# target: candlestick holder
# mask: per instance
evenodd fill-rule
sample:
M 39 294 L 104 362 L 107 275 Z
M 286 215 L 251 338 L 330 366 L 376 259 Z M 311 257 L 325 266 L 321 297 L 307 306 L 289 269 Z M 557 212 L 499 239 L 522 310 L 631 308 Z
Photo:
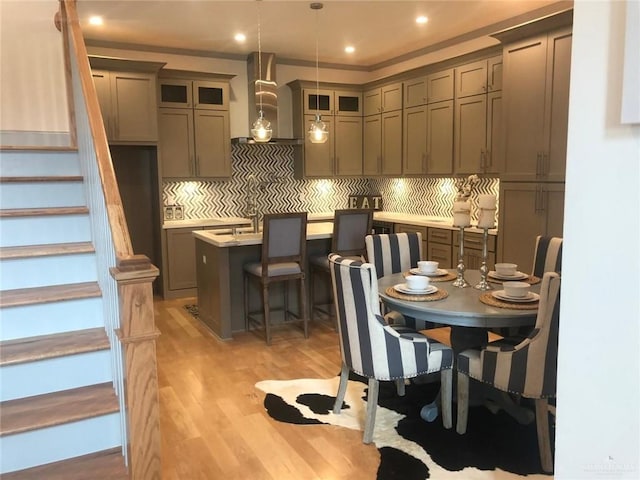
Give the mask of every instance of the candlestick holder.
M 486 264 L 487 260 L 488 228 L 484 227 L 483 230 L 483 238 L 482 259 L 482 263 L 480 269 L 480 273 L 481 277 L 480 282 L 473 288 L 483 291 L 492 290 L 493 288 L 487 281 L 487 276 L 489 269 Z
M 464 277 L 464 275 L 466 268 L 464 264 L 464 226 L 460 226 L 459 251 L 459 261 L 457 267 L 457 276 L 456 280 L 451 284 L 456 287 L 463 288 L 467 287 L 470 285 Z

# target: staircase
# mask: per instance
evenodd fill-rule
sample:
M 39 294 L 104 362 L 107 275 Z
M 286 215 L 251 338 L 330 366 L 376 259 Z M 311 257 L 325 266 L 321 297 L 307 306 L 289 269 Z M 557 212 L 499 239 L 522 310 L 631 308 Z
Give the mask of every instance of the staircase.
M 78 151 L 72 149 L 4 150 L 0 152 L 0 311 L 0 476 L 4 479 L 129 479 L 123 455 L 124 433 L 122 407 L 114 386 L 113 352 L 105 328 L 103 297 L 98 282 L 98 267 Z

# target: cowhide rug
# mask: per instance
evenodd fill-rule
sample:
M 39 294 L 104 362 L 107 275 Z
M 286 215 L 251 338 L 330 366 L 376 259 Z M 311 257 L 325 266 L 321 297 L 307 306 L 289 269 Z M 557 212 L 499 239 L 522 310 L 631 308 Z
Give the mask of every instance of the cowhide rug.
M 527 479 L 548 480 L 553 477 L 543 474 L 539 461 L 535 423 L 521 425 L 501 410 L 496 415 L 483 406 L 471 407 L 469 412 L 467 433 L 459 436 L 455 430 L 455 404 L 454 409 L 454 427 L 450 430 L 443 429 L 440 416 L 433 424 L 420 419 L 420 408 L 437 397 L 438 383 L 416 384 L 407 385 L 405 397 L 398 397 L 393 382 L 381 382 L 373 441 L 380 452 L 381 461 L 376 480 L 390 480 L 457 479 L 464 480 Z M 367 386 L 365 380 L 352 374 L 341 413 L 335 416 L 332 411 L 340 377 L 325 379 L 268 380 L 257 383 L 256 387 L 266 393 L 264 404 L 269 415 L 277 421 L 304 425 L 327 424 L 363 431 L 366 404 Z

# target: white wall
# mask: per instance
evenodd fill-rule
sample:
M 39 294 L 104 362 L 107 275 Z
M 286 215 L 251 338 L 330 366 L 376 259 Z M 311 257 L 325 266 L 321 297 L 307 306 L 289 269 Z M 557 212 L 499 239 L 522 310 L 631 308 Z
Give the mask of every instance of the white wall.
M 638 479 L 640 450 L 640 254 L 640 125 L 624 125 L 620 122 L 625 20 L 625 1 L 579 1 L 575 3 L 573 34 L 563 259 L 557 412 L 556 463 L 555 478 L 560 480 L 615 479 Z
M 69 127 L 66 89 L 64 75 L 64 61 L 62 43 L 62 34 L 54 27 L 54 16 L 58 9 L 57 2 L 49 0 L 27 2 L 23 1 L 1 0 L 0 8 L 0 130 L 13 131 L 67 132 Z

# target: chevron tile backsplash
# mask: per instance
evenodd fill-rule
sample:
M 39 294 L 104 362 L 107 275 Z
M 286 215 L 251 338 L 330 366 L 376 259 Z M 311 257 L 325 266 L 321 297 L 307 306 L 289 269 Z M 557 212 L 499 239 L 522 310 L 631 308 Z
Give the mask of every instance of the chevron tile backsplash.
M 184 219 L 192 219 L 225 216 L 245 216 L 248 197 L 251 193 L 249 178 L 253 174 L 257 188 L 256 196 L 259 212 L 307 211 L 311 213 L 327 212 L 346 207 L 348 196 L 352 194 L 380 194 L 383 198 L 383 210 L 405 213 L 445 217 L 451 216 L 451 210 L 456 192 L 455 178 L 392 178 L 300 180 L 293 178 L 294 149 L 299 147 L 275 144 L 261 145 L 232 145 L 232 158 L 233 174 L 230 181 L 164 181 L 163 186 L 163 204 L 184 205 Z M 473 190 L 472 199 L 482 193 L 498 194 L 499 182 L 498 178 L 482 178 Z

